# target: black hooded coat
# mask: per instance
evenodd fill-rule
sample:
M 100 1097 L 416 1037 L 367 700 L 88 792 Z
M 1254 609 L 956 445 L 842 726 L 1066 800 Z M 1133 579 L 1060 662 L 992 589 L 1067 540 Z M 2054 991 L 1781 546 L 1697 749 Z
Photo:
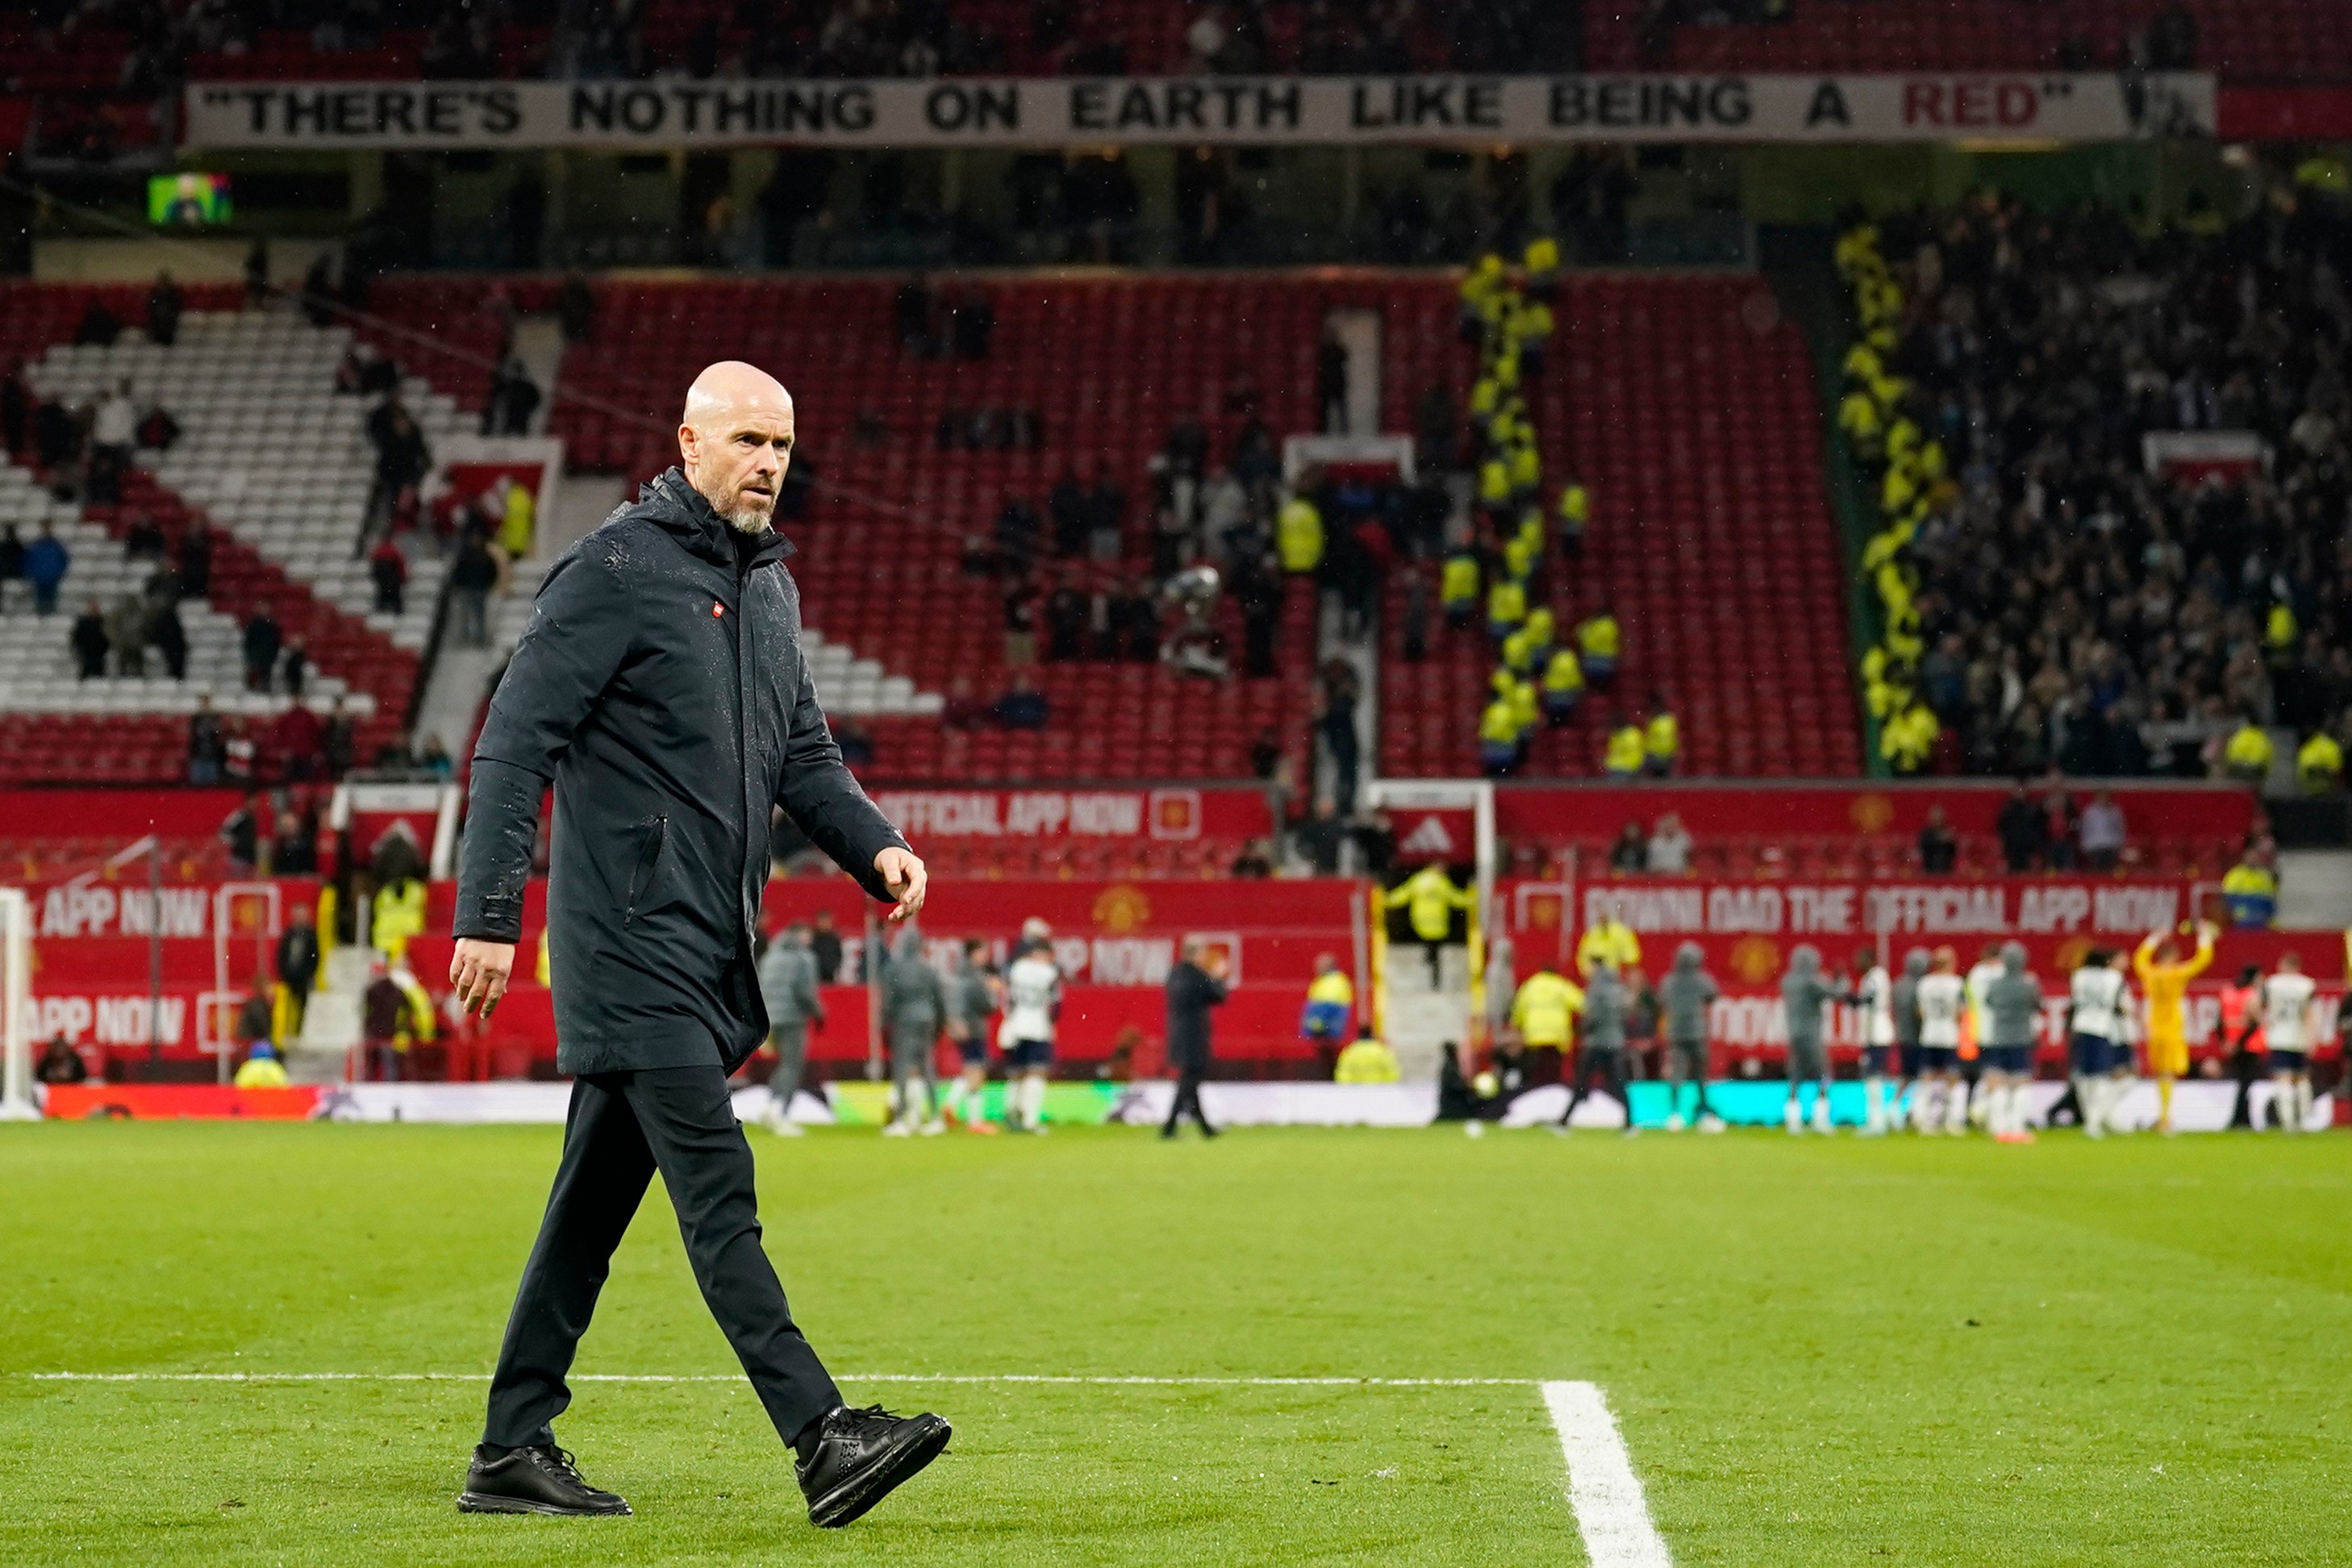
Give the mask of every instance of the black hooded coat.
M 872 863 L 883 848 L 906 843 L 846 770 L 818 703 L 802 652 L 799 589 L 782 562 L 793 547 L 772 531 L 751 537 L 731 529 L 673 467 L 554 562 L 538 592 L 531 618 L 499 685 L 474 754 L 454 933 L 500 942 L 519 941 L 541 799 L 551 781 L 556 802 L 548 892 L 550 959 L 561 1070 L 573 1074 L 715 1064 L 732 1069 L 765 1039 L 768 1023 L 751 959 L 776 806 L 877 900 L 891 896 Z

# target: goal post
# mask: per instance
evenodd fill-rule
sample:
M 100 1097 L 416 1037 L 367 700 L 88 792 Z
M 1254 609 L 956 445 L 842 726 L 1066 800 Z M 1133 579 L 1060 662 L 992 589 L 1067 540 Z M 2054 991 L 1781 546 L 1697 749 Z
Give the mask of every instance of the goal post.
M 25 889 L 0 886 L 0 1121 L 37 1119 L 40 1113 L 32 1098 L 30 966 L 32 905 Z

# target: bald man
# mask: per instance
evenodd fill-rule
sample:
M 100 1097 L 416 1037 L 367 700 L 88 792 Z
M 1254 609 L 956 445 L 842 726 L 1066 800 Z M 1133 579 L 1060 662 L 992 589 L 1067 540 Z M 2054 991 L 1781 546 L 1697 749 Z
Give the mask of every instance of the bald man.
M 950 1434 L 943 1419 L 849 1409 L 791 1314 L 761 1239 L 751 1154 L 726 1080 L 766 1037 L 769 1025 L 751 956 L 776 807 L 901 921 L 923 906 L 925 868 L 844 767 L 802 657 L 798 593 L 770 517 L 794 445 L 793 404 L 781 384 L 751 365 L 728 362 L 708 368 L 690 388 L 678 433 L 681 459 L 552 564 L 490 707 L 473 760 L 450 978 L 464 1006 L 488 1018 L 505 991 L 515 959 L 542 795 L 551 783 L 557 805 L 547 895 L 547 930 L 560 1069 L 574 1077 L 562 1154 L 491 1380 L 487 1424 L 458 1503 L 470 1512 L 628 1513 L 622 1497 L 590 1486 L 555 1442 L 551 1424 L 571 1401 L 565 1378 L 621 1237 L 656 1170 L 664 1180 L 700 1289 L 779 1434 L 791 1447 L 814 1523 L 846 1525 L 939 1454 Z

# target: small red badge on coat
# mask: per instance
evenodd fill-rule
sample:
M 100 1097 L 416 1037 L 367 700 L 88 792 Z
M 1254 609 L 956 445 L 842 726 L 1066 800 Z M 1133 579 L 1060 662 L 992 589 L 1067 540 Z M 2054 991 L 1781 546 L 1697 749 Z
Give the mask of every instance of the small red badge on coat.
M 723 616 L 723 605 L 714 601 L 712 615 L 715 619 Z

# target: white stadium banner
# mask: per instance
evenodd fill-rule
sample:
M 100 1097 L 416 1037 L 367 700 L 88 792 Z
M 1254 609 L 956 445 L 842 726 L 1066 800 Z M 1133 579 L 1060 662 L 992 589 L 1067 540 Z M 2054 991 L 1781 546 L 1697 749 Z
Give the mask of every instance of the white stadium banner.
M 186 88 L 183 143 L 194 149 L 662 147 L 800 143 L 908 147 L 1150 144 L 1523 143 L 1584 142 L 2101 142 L 2210 135 L 2215 121 L 2216 85 L 2208 74 L 1969 73 L 1898 75 L 1668 75 L 1497 77 L 784 79 L 542 82 L 194 83 Z

